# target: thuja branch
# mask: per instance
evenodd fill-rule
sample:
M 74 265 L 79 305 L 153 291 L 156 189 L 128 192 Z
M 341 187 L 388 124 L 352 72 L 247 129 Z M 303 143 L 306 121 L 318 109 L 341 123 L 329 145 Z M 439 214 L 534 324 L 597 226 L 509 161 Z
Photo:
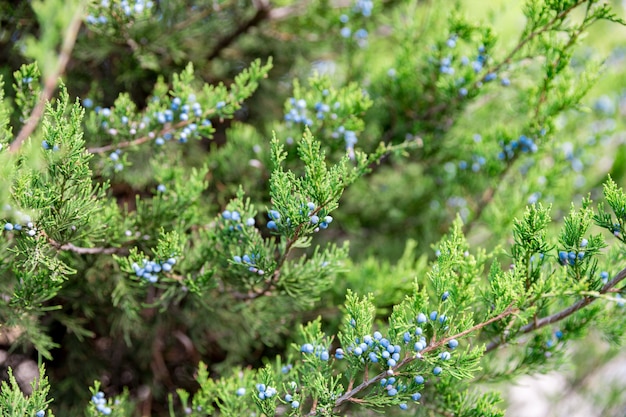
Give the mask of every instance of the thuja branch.
M 478 330 L 490 324 L 501 320 L 520 311 L 516 308 L 509 306 L 504 311 L 488 320 L 473 326 L 472 327 L 452 336 L 447 337 L 430 344 L 417 355 L 406 357 L 395 366 L 391 368 L 394 372 L 416 360 L 421 359 L 423 355 L 435 350 L 449 342 L 451 340 L 461 338 Z M 345 403 L 354 401 L 354 397 L 382 379 L 387 375 L 387 370 L 365 381 L 356 387 L 350 390 L 335 400 L 334 408 L 340 407 Z
M 34 131 L 44 113 L 45 108 L 58 84 L 59 78 L 65 71 L 73 50 L 78 32 L 82 23 L 83 13 L 82 3 L 77 7 L 70 23 L 66 31 L 57 62 L 56 68 L 44 78 L 44 87 L 37 103 L 33 109 L 28 119 L 18 134 L 16 138 L 11 144 L 9 150 L 14 153 L 19 149 L 21 145 Z
M 517 335 L 530 333 L 535 330 L 560 321 L 568 317 L 595 301 L 600 297 L 592 295 L 587 295 L 566 308 L 556 313 L 533 321 L 521 327 L 519 331 L 516 333 Z M 618 284 L 626 278 L 626 268 L 618 273 L 615 278 L 605 284 L 599 292 L 599 294 L 605 294 L 609 292 Z M 497 348 L 505 342 L 501 336 L 500 338 L 489 343 L 486 349 L 486 353 L 491 351 Z

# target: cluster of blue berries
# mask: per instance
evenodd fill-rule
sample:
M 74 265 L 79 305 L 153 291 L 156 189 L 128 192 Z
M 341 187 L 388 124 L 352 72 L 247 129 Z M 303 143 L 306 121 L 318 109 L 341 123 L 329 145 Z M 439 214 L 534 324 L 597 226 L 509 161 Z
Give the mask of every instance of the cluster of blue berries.
M 314 123 L 313 118 L 309 113 L 307 101 L 303 99 L 298 99 L 291 97 L 288 102 L 289 108 L 283 119 L 289 124 L 295 123 L 311 127 Z M 316 120 L 323 120 L 327 119 L 336 120 L 339 116 L 334 112 L 341 107 L 341 103 L 337 101 L 331 105 L 324 102 L 319 101 L 314 104 L 312 109 L 315 113 Z M 351 130 L 346 129 L 344 125 L 340 125 L 331 132 L 331 137 L 336 139 L 343 138 L 345 142 L 347 152 L 350 154 L 350 157 L 354 157 L 354 147 L 358 140 L 355 132 Z M 329 94 L 328 90 L 325 90 L 321 93 L 325 96 Z
M 459 169 L 464 170 L 468 169 L 469 166 L 473 172 L 478 172 L 485 165 L 486 161 L 485 157 L 484 157 L 480 155 L 473 154 L 472 157 L 471 166 L 467 161 L 463 160 L 459 161 L 458 165 Z
M 277 394 L 277 390 L 273 387 L 272 387 L 261 383 L 256 385 L 257 390 L 259 399 L 264 400 L 271 398 Z
M 514 140 L 507 144 L 504 144 L 504 142 L 499 142 L 503 150 L 497 155 L 500 160 L 510 160 L 514 158 L 517 151 L 524 153 L 533 153 L 537 152 L 538 148 L 532 139 L 524 135 L 521 135 L 518 140 Z
M 356 337 L 355 343 L 347 347 L 347 352 L 355 356 L 360 357 L 364 361 L 366 360 L 372 363 L 378 363 L 382 361 L 390 368 L 394 367 L 400 362 L 402 355 L 402 347 L 399 345 L 393 345 L 388 339 L 384 338 L 380 332 L 376 331 L 373 335 L 366 335 L 361 339 Z M 334 356 L 339 359 L 343 358 L 344 354 L 343 350 L 338 349 Z M 337 353 L 340 352 L 339 358 Z
M 293 97 L 289 98 L 289 103 L 291 107 L 284 117 L 285 121 L 300 124 L 300 123 L 306 126 L 310 126 L 313 124 L 313 120 L 309 118 L 307 108 L 307 104 L 306 100 L 302 99 L 297 100 Z
M 299 408 L 300 404 L 299 401 L 295 400 L 291 394 L 287 394 L 284 396 L 284 400 L 289 403 L 293 409 L 295 409 Z
M 36 227 L 33 222 L 28 221 L 25 226 L 25 227 L 18 223 L 14 223 L 6 222 L 4 225 L 3 229 L 8 232 L 24 232 L 32 237 L 36 235 L 37 231 Z
M 51 150 L 55 152 L 60 150 L 59 149 L 58 145 L 54 144 L 56 145 L 50 146 L 50 144 L 45 140 L 42 141 L 42 146 L 44 150 Z
M 107 404 L 104 393 L 100 391 L 94 395 L 92 396 L 91 401 L 96 407 L 96 408 L 101 414 L 106 415 L 110 415 L 112 411 L 110 407 L 107 406 Z
M 386 390 L 388 395 L 393 396 L 397 395 L 399 391 L 400 392 L 406 392 L 408 389 L 407 385 L 398 382 L 394 376 L 388 379 L 384 378 L 380 381 L 380 385 Z M 417 402 L 422 398 L 422 394 L 420 392 L 416 391 L 411 394 L 411 399 L 416 402 Z M 416 385 L 423 385 L 425 380 L 421 375 L 418 375 L 413 378 Z M 403 410 L 408 410 L 408 403 L 400 403 L 399 408 Z
M 256 264 L 257 258 L 257 254 L 245 254 L 242 256 L 237 255 L 233 256 L 233 261 L 248 266 L 248 270 L 253 273 L 260 275 L 264 275 L 265 273 L 264 269 L 259 269 Z
M 200 103 L 197 102 L 194 94 L 190 94 L 184 103 L 180 97 L 173 97 L 169 108 L 163 111 L 158 111 L 153 113 L 152 117 L 146 116 L 139 122 L 131 122 L 127 116 L 120 117 L 120 121 L 122 125 L 128 125 L 128 133 L 135 135 L 140 131 L 142 131 L 152 123 L 160 124 L 164 130 L 166 124 L 178 122 L 186 122 L 194 118 L 198 119 L 202 116 L 204 111 Z M 209 128 L 213 125 L 210 120 L 205 118 L 199 121 L 200 127 L 197 123 L 191 122 L 185 125 L 178 132 L 165 132 L 159 136 L 153 132 L 148 132 L 148 137 L 152 138 L 157 146 L 162 146 L 168 141 L 176 137 L 180 143 L 186 143 L 190 139 L 199 137 L 201 128 Z M 101 120 L 101 125 L 110 135 L 114 136 L 118 134 L 117 128 L 109 128 L 109 123 L 113 114 L 112 109 L 96 106 L 94 110 Z M 86 98 L 83 101 L 83 107 L 88 108 L 93 107 L 93 100 Z M 110 157 L 116 163 L 119 158 L 119 151 L 116 151 L 118 156 L 111 154 Z M 116 164 L 116 171 L 121 170 L 122 166 Z M 217 106 L 219 110 L 220 104 L 224 107 L 224 102 L 220 102 Z
M 301 352 L 304 354 L 313 354 L 317 357 L 323 361 L 328 361 L 330 357 L 329 351 L 325 346 L 319 345 L 314 346 L 314 345 L 310 343 L 306 343 L 301 346 Z M 335 356 L 337 359 L 337 351 Z
M 351 158 L 354 159 L 354 147 L 358 140 L 355 132 L 351 130 L 346 129 L 343 125 L 341 125 L 331 133 L 331 137 L 335 138 L 339 138 L 343 137 L 345 142 L 346 150 Z
M 347 25 L 350 19 L 348 15 L 342 14 L 339 20 L 344 26 L 341 28 L 340 33 L 343 38 L 348 38 L 353 37 L 359 47 L 363 48 L 367 46 L 368 42 L 368 33 L 366 29 L 362 28 L 358 29 L 353 33 L 352 29 Z M 370 17 L 373 9 L 373 0 L 356 0 L 355 4 L 353 8 L 353 13 L 362 15 L 364 17 Z
M 555 346 L 558 342 L 562 340 L 563 336 L 563 332 L 560 330 L 556 330 L 554 333 L 554 338 L 556 339 L 551 338 L 546 341 L 545 346 L 549 349 Z
M 112 152 L 109 156 L 109 158 L 114 164 L 114 169 L 117 173 L 118 172 L 123 170 L 124 166 L 120 160 L 120 156 L 122 152 L 120 149 L 116 149 L 116 150 Z
M 558 255 L 560 263 L 564 265 L 574 266 L 578 261 L 582 261 L 585 255 L 584 249 L 588 244 L 588 239 L 583 238 L 580 243 L 580 247 L 584 250 L 576 251 L 568 251 L 570 252 L 563 251 L 559 251 Z
M 268 213 L 268 218 L 271 220 L 267 222 L 267 227 L 272 230 L 277 230 L 278 228 L 278 223 L 276 222 L 280 222 L 281 216 L 279 212 L 275 210 L 270 210 Z
M 158 274 L 162 272 L 167 272 L 171 271 L 173 267 L 176 263 L 176 259 L 172 257 L 163 262 L 157 262 L 144 259 L 141 266 L 136 263 L 132 263 L 132 267 L 136 275 L 137 276 L 143 278 L 152 283 L 156 283 L 159 277 Z
M 316 209 L 316 205 L 312 202 L 307 202 L 306 207 L 308 210 L 307 216 L 308 215 L 310 219 L 310 223 L 317 226 L 313 231 L 317 232 L 321 229 L 327 229 L 329 225 L 333 220 L 332 216 L 328 215 L 321 218 L 316 214 L 314 214 Z M 303 213 L 303 210 L 300 211 Z
M 230 225 L 230 231 L 236 228 L 241 231 L 242 226 L 242 219 L 241 215 L 238 211 L 232 210 L 234 211 L 224 210 L 221 215 L 224 220 L 228 222 L 234 223 L 234 225 Z M 245 220 L 245 226 L 255 226 L 255 218 L 250 217 Z
M 112 5 L 116 12 L 120 12 L 127 17 L 139 17 L 144 16 L 153 8 L 154 4 L 152 1 L 136 0 L 134 1 L 130 0 L 121 0 L 120 2 L 114 1 Z M 102 14 L 95 16 L 93 14 L 89 14 L 86 18 L 87 23 L 94 25 L 102 25 L 108 22 L 108 17 Z M 109 10 L 111 4 L 110 0 L 101 0 L 99 7 L 103 10 Z

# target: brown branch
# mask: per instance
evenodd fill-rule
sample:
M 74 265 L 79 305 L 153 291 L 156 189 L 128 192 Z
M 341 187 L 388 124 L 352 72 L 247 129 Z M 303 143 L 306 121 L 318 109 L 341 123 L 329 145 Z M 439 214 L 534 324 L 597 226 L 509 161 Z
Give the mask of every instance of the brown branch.
M 521 327 L 515 335 L 526 334 L 535 330 L 560 321 L 568 317 L 595 301 L 600 297 L 591 295 L 587 295 L 566 308 L 556 313 L 533 321 Z M 610 292 L 619 283 L 626 278 L 626 268 L 618 273 L 615 278 L 603 286 L 599 293 L 601 295 Z M 504 343 L 505 341 L 500 337 L 499 339 L 493 341 L 488 344 L 485 353 L 492 351 Z
M 127 248 L 113 247 L 104 248 L 102 247 L 95 247 L 91 248 L 81 247 L 76 246 L 71 243 L 62 244 L 56 241 L 49 237 L 44 233 L 42 233 L 46 238 L 48 242 L 53 247 L 58 250 L 66 251 L 70 251 L 79 254 L 87 254 L 91 255 L 98 254 L 128 254 L 129 252 Z
M 22 144 L 34 131 L 44 113 L 46 106 L 58 84 L 59 78 L 64 72 L 69 61 L 82 21 L 83 10 L 82 5 L 79 5 L 66 31 L 58 59 L 56 67 L 52 73 L 48 74 L 44 81 L 44 87 L 41 93 L 38 101 L 25 124 L 23 126 L 16 138 L 10 145 L 9 151 L 14 153 L 18 151 Z
M 210 61 L 219 56 L 222 50 L 226 48 L 234 42 L 237 38 L 245 33 L 253 27 L 257 26 L 262 22 L 267 19 L 270 11 L 270 6 L 267 0 L 257 1 L 255 3 L 257 10 L 253 17 L 248 20 L 237 27 L 234 32 L 221 39 L 207 56 L 207 60 Z
M 193 122 L 188 120 L 189 121 L 181 121 L 172 125 L 168 123 L 167 127 L 161 130 L 157 133 L 151 132 L 147 135 L 135 139 L 94 148 L 88 148 L 87 151 L 93 154 L 100 154 L 115 150 L 138 145 L 155 140 L 158 136 L 175 131 L 182 127 L 183 127 Z

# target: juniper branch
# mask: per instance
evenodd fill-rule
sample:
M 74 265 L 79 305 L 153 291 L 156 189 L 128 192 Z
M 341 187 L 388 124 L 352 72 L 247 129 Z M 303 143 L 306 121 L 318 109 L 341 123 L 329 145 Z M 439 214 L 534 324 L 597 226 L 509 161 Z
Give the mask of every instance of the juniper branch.
M 592 295 L 587 295 L 566 308 L 554 314 L 535 320 L 521 327 L 519 331 L 515 334 L 519 335 L 529 333 L 535 330 L 560 321 L 568 317 L 595 301 L 600 297 Z M 626 268 L 618 273 L 615 277 L 600 289 L 599 294 L 605 294 L 609 292 L 618 284 L 626 278 Z M 487 353 L 494 350 L 506 342 L 501 336 L 487 345 L 485 353 Z
M 418 355 L 408 356 L 399 362 L 396 366 L 391 368 L 394 372 L 414 361 L 420 359 L 425 354 L 437 349 L 447 343 L 451 340 L 463 337 L 480 329 L 490 324 L 498 321 L 512 314 L 516 314 L 519 310 L 510 306 L 501 313 L 483 322 L 452 336 L 441 339 L 436 342 L 432 343 L 424 349 Z M 335 402 L 334 409 L 339 408 L 347 402 L 351 402 L 355 396 L 362 392 L 372 385 L 377 383 L 387 375 L 387 370 L 365 381 L 359 385 L 340 396 Z

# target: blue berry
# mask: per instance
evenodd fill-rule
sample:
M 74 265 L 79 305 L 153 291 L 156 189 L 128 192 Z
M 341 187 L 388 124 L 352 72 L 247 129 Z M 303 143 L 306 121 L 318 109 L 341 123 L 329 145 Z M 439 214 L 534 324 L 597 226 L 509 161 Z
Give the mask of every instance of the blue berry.
M 408 405 L 406 403 L 403 403 L 399 404 L 400 409 L 405 410 L 409 409 L 408 408 Z
M 45 412 L 44 410 L 40 410 L 36 412 L 36 417 L 43 417 L 45 416 Z
M 415 383 L 419 384 L 423 384 L 425 380 L 424 380 L 423 376 L 419 375 L 418 375 L 414 377 L 414 379 Z
M 295 409 L 299 408 L 300 404 L 298 401 L 293 401 L 291 402 L 291 406 L 294 410 Z
M 600 274 L 600 277 L 603 282 L 606 283 L 608 282 L 609 275 L 608 272 L 604 271 L 603 270 Z
M 449 297 L 449 295 L 450 295 L 448 291 L 446 291 L 442 294 L 441 299 L 442 301 L 446 301 Z
M 318 216 L 316 215 L 314 215 L 310 217 L 310 221 L 312 224 L 316 224 L 320 222 L 318 221 L 320 220 Z
M 374 363 L 377 363 L 379 360 L 375 352 L 370 352 L 369 355 L 369 360 Z
M 446 360 L 450 359 L 451 355 L 449 352 L 445 351 L 440 354 L 440 359 L 442 360 Z
M 248 218 L 246 221 L 246 225 L 249 226 L 253 226 L 255 223 L 255 219 L 253 218 Z
M 355 355 L 360 356 L 363 352 L 363 351 L 360 347 L 356 347 L 353 352 L 354 352 Z
M 420 312 L 416 320 L 418 324 L 425 323 L 427 320 L 427 318 L 425 314 Z
M 293 400 L 292 396 L 290 394 L 286 394 L 284 397 L 285 401 L 290 402 Z
M 415 401 L 419 401 L 421 398 L 421 393 L 417 392 L 411 395 L 412 400 Z
M 396 366 L 397 362 L 392 358 L 391 358 L 387 360 L 387 364 L 389 367 L 393 367 Z
M 163 193 L 166 191 L 166 186 L 163 184 L 159 184 L 157 187 L 157 191 Z
M 458 345 L 458 341 L 455 339 L 453 339 L 448 342 L 448 346 L 452 349 L 455 349 Z
M 375 340 L 379 340 L 379 342 L 382 338 L 382 334 L 378 331 L 375 331 L 373 335 L 373 336 Z
M 246 391 L 246 389 L 242 387 L 237 389 L 236 394 L 237 396 L 241 396 L 245 395 Z
M 561 330 L 557 330 L 555 333 L 555 337 L 558 339 L 561 339 L 563 336 L 563 332 Z
M 233 211 L 231 215 L 231 217 L 233 221 L 239 221 L 241 219 L 240 215 L 238 211 Z
M 14 228 L 13 224 L 9 223 L 6 223 L 4 226 L 4 230 L 8 231 L 12 231 Z
M 436 320 L 438 316 L 438 312 L 436 311 L 434 311 L 430 313 L 430 319 L 434 321 L 435 320 Z
M 344 357 L 344 353 L 343 349 L 339 348 L 335 350 L 335 358 L 339 360 L 343 359 Z
M 308 343 L 302 345 L 301 350 L 302 353 L 309 353 L 309 354 L 314 352 L 314 347 L 312 344 Z
M 279 220 L 281 217 L 280 213 L 278 211 L 274 210 L 270 210 L 268 214 L 268 217 L 273 220 Z
M 320 355 L 320 359 L 323 361 L 328 361 L 329 359 L 329 352 L 325 350 Z
M 277 225 L 275 221 L 272 220 L 267 223 L 268 230 L 269 229 L 273 229 L 277 230 Z
M 387 393 L 389 396 L 393 396 L 397 395 L 398 391 L 396 390 L 398 389 L 392 388 L 388 390 Z
M 405 343 L 406 343 L 410 342 L 411 338 L 411 334 L 409 332 L 405 332 L 403 336 L 403 339 Z
M 436 366 L 433 370 L 433 374 L 436 376 L 440 375 L 442 372 L 442 368 L 438 366 Z

